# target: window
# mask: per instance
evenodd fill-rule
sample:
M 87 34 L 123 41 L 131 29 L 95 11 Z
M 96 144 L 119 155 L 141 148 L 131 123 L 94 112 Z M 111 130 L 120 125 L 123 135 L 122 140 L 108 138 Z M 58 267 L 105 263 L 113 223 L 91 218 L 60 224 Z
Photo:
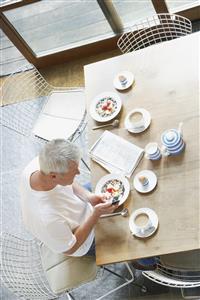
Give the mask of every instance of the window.
M 140 19 L 150 16 L 155 14 L 155 11 L 151 1 L 151 0 L 130 1 L 125 1 L 117 0 L 119 1 L 114 0 L 113 3 L 116 10 L 122 21 L 124 27 L 127 27 L 132 25 Z
M 62 62 L 73 58 L 115 49 L 118 37 L 123 32 L 140 20 L 157 13 L 168 12 L 182 13 L 186 17 L 197 19 L 199 5 L 199 1 L 195 0 L 51 0 L 0 0 L 3 3 L 0 8 L 0 12 L 2 28 L 4 32 L 15 46 L 19 49 L 26 59 L 38 67 Z
M 42 56 L 51 52 L 56 52 L 79 46 L 81 44 L 88 43 L 92 40 L 103 39 L 114 35 L 110 26 L 96 1 L 54 1 L 43 0 L 38 2 L 6 11 L 5 15 L 17 31 L 37 56 Z
M 1 42 L 0 55 L 1 59 L 0 66 L 0 76 L 4 76 L 9 74 L 20 67 L 28 63 L 28 62 L 19 51 L 7 37 L 1 29 L 0 32 L 0 38 Z
M 199 5 L 199 0 L 166 0 L 166 3 L 169 10 L 169 12 L 175 13 L 175 12 L 186 9 L 191 8 L 191 7 Z

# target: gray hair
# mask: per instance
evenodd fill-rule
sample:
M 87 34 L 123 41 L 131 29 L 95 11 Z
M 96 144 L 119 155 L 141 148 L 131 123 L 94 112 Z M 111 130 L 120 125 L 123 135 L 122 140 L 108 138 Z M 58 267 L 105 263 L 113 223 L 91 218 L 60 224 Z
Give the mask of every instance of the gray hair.
M 69 167 L 69 162 L 72 161 L 79 163 L 80 159 L 80 151 L 78 147 L 74 144 L 66 140 L 62 139 L 54 139 L 46 144 L 39 154 L 39 158 L 40 170 L 46 175 L 50 173 L 50 172 L 63 173 L 67 172 Z

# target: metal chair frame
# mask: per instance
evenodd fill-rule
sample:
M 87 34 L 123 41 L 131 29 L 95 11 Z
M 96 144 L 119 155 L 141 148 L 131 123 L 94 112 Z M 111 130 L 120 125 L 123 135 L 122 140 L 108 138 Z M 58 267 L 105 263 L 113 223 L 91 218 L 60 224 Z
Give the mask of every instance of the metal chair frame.
M 15 131 L 15 132 L 34 139 L 41 143 L 45 143 L 48 141 L 36 136 L 32 132 L 35 123 L 40 113 L 47 102 L 50 94 L 56 91 L 63 91 L 71 93 L 76 91 L 83 90 L 83 88 L 74 88 L 56 87 L 48 83 L 34 65 L 28 64 L 20 68 L 9 76 L 6 79 L 1 88 L 2 104 L 7 103 L 1 108 L 0 121 L 1 125 Z M 87 124 L 86 119 L 86 109 L 78 127 L 72 135 L 66 139 L 74 143 L 81 135 L 81 134 L 85 129 Z M 90 168 L 82 157 L 81 160 L 86 168 L 90 171 Z M 20 101 L 20 109 L 18 104 Z M 37 99 L 39 101 L 33 101 Z
M 182 297 L 183 295 L 183 289 L 200 287 L 200 271 L 190 270 L 191 271 L 182 270 L 184 269 L 169 268 L 166 266 L 164 266 L 160 261 L 157 265 L 157 269 L 153 271 L 143 271 L 142 274 L 147 278 L 152 281 L 162 285 L 170 287 L 179 288 L 181 289 Z
M 74 299 L 70 293 L 76 287 L 61 294 L 56 294 L 51 290 L 42 266 L 42 261 L 40 255 L 40 243 L 37 239 L 26 240 L 9 233 L 3 233 L 1 236 L 1 279 L 4 285 L 15 294 L 21 298 L 28 300 L 28 299 L 33 300 L 57 299 L 66 294 L 69 300 Z M 132 283 L 141 288 L 145 293 L 146 287 L 133 283 L 135 279 L 134 275 L 128 263 L 125 261 L 125 265 L 130 276 L 130 278 L 125 277 L 105 267 L 99 268 L 99 272 L 97 278 L 99 277 L 100 270 L 105 270 L 118 277 L 122 278 L 124 282 L 97 299 L 98 300 L 102 299 L 114 292 Z
M 1 103 L 3 104 L 0 122 L 3 126 L 7 127 L 23 135 L 27 136 L 31 136 L 33 127 L 35 122 L 44 106 L 48 100 L 49 95 L 53 92 L 57 91 L 61 91 L 72 92 L 79 90 L 83 90 L 83 88 L 74 88 L 56 87 L 48 83 L 38 70 L 33 65 L 29 64 L 20 68 L 6 78 L 1 88 L 1 94 L 2 98 Z M 77 129 L 68 139 L 71 141 L 75 141 L 79 136 L 86 126 L 86 109 L 83 117 Z M 17 103 L 21 102 L 20 108 L 18 108 Z M 47 142 L 40 138 L 38 138 L 42 141 Z M 37 99 L 39 101 L 32 101 Z
M 124 32 L 117 42 L 117 44 L 122 53 L 126 53 L 137 50 L 162 42 L 174 39 L 192 33 L 192 25 L 190 20 L 184 17 L 174 14 L 166 13 L 162 13 L 151 17 L 149 17 L 136 23 L 136 24 L 128 29 L 128 31 Z

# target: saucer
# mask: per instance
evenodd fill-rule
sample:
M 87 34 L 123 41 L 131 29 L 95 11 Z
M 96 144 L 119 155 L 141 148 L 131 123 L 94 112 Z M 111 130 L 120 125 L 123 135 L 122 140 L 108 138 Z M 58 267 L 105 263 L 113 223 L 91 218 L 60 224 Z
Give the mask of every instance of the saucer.
M 135 79 L 133 74 L 129 71 L 123 71 L 119 73 L 115 76 L 115 77 L 113 81 L 113 83 L 114 87 L 118 90 L 123 90 L 127 89 L 134 83 Z M 126 77 L 127 81 L 128 82 L 124 85 L 122 85 L 119 79 L 120 74 L 121 75 L 125 77 Z
M 138 237 L 142 238 L 146 238 L 154 234 L 158 227 L 158 217 L 154 210 L 153 210 L 149 208 L 142 208 L 135 210 L 131 215 L 129 219 L 129 227 L 131 231 L 132 234 Z M 135 224 L 135 220 L 138 215 L 141 215 L 139 214 L 144 214 L 148 215 L 148 216 L 151 221 L 152 225 L 143 233 L 142 233 L 138 230 L 138 226 Z
M 125 127 L 129 132 L 134 133 L 139 133 L 145 131 L 149 126 L 151 122 L 151 117 L 150 113 L 146 110 L 142 108 L 137 108 L 129 112 L 125 119 L 125 124 L 124 122 Z M 136 112 L 139 112 L 143 114 L 144 122 L 144 126 L 139 128 L 132 128 L 132 124 L 130 120 L 131 119 L 131 115 Z
M 136 174 L 135 178 L 134 176 L 133 184 L 136 190 L 141 193 L 147 193 L 151 191 L 156 187 L 157 181 L 157 177 L 155 173 L 153 171 L 149 170 L 143 170 Z M 138 178 L 138 177 L 143 176 L 148 178 L 149 182 L 147 185 L 142 185 Z

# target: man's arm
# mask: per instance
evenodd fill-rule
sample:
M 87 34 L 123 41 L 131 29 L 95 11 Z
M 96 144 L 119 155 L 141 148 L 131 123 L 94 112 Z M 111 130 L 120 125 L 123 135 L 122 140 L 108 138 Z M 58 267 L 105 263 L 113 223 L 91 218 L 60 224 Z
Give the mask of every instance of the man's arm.
M 74 194 L 80 198 L 81 199 L 85 201 L 86 201 L 90 202 L 92 206 L 94 206 L 100 203 L 104 202 L 105 197 L 104 196 L 96 195 L 93 193 L 84 188 L 76 182 L 75 181 L 72 185 L 73 190 Z
M 81 199 L 85 201 L 89 201 L 89 198 L 94 194 L 92 193 L 80 185 L 76 182 L 74 181 L 72 185 L 73 190 L 74 194 L 80 198 Z
M 107 200 L 107 202 L 96 205 L 92 214 L 87 220 L 84 224 L 80 225 L 73 233 L 76 238 L 76 242 L 72 248 L 64 253 L 68 255 L 70 255 L 74 253 L 84 242 L 87 238 L 89 234 L 93 228 L 96 224 L 99 218 L 102 214 L 112 213 L 116 208 L 115 204 L 114 206 L 110 201 L 108 202 Z

